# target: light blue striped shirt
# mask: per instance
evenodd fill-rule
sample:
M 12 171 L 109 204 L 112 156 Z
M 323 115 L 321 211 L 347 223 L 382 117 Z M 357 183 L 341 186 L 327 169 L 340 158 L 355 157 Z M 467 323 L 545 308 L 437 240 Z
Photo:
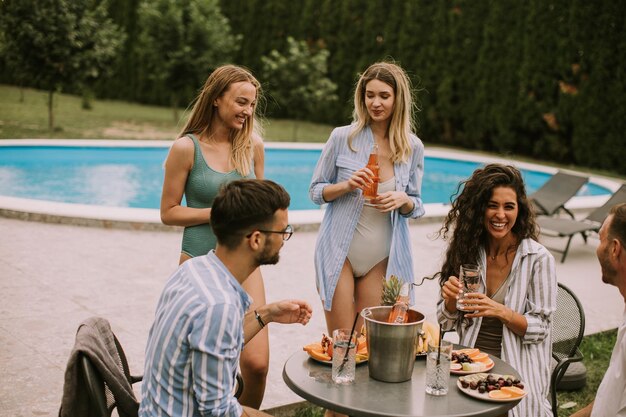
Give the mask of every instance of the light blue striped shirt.
M 552 327 L 552 315 L 556 308 L 557 282 L 554 258 L 544 246 L 531 239 L 524 239 L 518 247 L 509 277 L 509 285 L 504 304 L 527 319 L 527 331 L 522 338 L 503 325 L 501 358 L 518 371 L 529 395 L 508 413 L 513 417 L 548 417 L 553 415 L 548 399 L 551 367 L 552 341 L 551 335 Z M 469 326 L 457 319 L 458 313 L 450 314 L 445 308 L 441 297 L 437 307 L 438 318 L 445 330 L 455 330 L 459 335 L 459 344 L 474 347 L 483 318 L 475 318 Z M 486 251 L 481 247 L 479 263 L 482 269 L 486 271 Z M 485 292 L 486 283 L 484 273 L 478 292 Z
M 150 331 L 146 351 L 146 359 L 139 416 L 225 416 L 238 417 L 242 415 L 243 409 L 232 394 L 240 355 L 244 343 L 243 318 L 252 301 L 238 282 L 211 250 L 207 255 L 188 260 L 170 277 L 158 302 L 154 322 Z
M 361 189 L 357 189 L 328 203 L 324 217 L 319 230 L 315 251 L 315 264 L 317 280 L 317 288 L 325 309 L 330 310 L 332 306 L 332 299 L 342 267 L 345 261 L 364 202 Z M 392 233 L 389 259 L 386 273 L 387 277 L 392 274 L 406 282 L 413 282 L 413 267 L 408 222 L 408 218 L 417 218 L 425 215 L 421 197 L 421 187 L 424 165 L 424 148 L 422 143 L 415 135 L 411 135 L 411 153 L 407 162 L 394 164 L 394 173 L 396 181 L 396 190 L 404 190 L 414 203 L 414 209 L 404 216 L 395 209 L 391 214 Z M 323 190 L 326 186 L 347 180 L 355 171 L 364 167 L 367 163 L 374 139 L 369 126 L 355 136 L 352 143 L 357 152 L 352 151 L 348 145 L 347 138 L 354 125 L 334 129 L 322 152 L 314 172 L 309 191 L 311 200 L 317 204 L 324 204 Z

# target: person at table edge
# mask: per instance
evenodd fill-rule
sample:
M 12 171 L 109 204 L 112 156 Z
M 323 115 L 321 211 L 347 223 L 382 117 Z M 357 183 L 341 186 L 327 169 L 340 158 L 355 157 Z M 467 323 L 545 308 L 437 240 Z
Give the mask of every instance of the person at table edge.
M 440 273 L 441 295 L 437 307 L 438 318 L 444 330 L 456 330 L 461 344 L 477 348 L 503 359 L 519 372 L 528 394 L 518 405 L 509 411 L 511 417 L 547 417 L 553 415 L 548 399 L 551 365 L 551 317 L 556 308 L 557 283 L 554 258 L 545 247 L 537 242 L 537 228 L 532 208 L 527 197 L 521 173 L 515 167 L 501 164 L 490 164 L 476 170 L 469 179 L 459 185 L 459 191 L 439 233 L 447 240 L 452 229 L 452 234 Z M 465 311 L 457 311 L 456 304 L 460 288 L 458 277 L 460 265 L 465 263 L 478 264 L 483 272 L 478 292 L 465 295 Z
M 288 220 L 287 208 L 291 199 L 283 187 L 269 180 L 244 179 L 233 181 L 223 186 L 215 199 L 212 207 L 211 224 L 217 239 L 217 247 L 206 255 L 193 258 L 183 263 L 167 282 L 158 303 L 154 322 L 150 330 L 146 351 L 146 357 L 139 416 L 221 416 L 238 417 L 244 415 L 269 416 L 257 410 L 241 406 L 232 393 L 242 347 L 269 322 L 307 324 L 311 316 L 311 307 L 306 301 L 286 300 L 261 306 L 255 310 L 248 311 L 253 299 L 243 290 L 242 284 L 258 266 L 278 263 L 280 249 L 292 233 Z
M 608 368 L 598 389 L 594 400 L 589 405 L 575 413 L 571 417 L 600 417 L 609 416 L 626 417 L 626 308 L 625 309 L 623 320 L 618 330 L 616 343 L 613 350 Z M 626 307 L 626 204 L 620 204 L 613 207 L 604 222 L 599 233 L 600 242 L 596 252 L 601 268 L 603 282 L 617 287 L 625 302 Z

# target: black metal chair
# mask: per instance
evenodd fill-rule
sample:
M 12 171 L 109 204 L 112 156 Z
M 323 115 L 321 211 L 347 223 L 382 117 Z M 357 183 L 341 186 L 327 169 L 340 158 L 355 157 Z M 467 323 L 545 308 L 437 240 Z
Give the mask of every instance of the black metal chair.
M 579 349 L 584 334 L 585 324 L 585 317 L 583 308 L 579 300 L 573 292 L 563 284 L 559 283 L 557 295 L 557 308 L 553 315 L 552 323 L 553 327 L 552 332 L 552 356 L 557 362 L 552 372 L 550 387 L 551 402 L 554 416 L 558 417 L 557 390 L 562 379 L 570 364 L 576 362 L 582 362 L 583 356 Z
M 104 381 L 101 374 L 91 361 L 87 355 L 81 354 L 79 367 L 88 392 L 90 409 L 93 415 L 97 417 L 110 417 L 113 411 L 117 406 L 115 396 L 109 387 Z M 112 334 L 117 353 L 113 358 L 117 366 L 131 385 L 138 382 L 142 381 L 142 376 L 134 376 L 130 374 L 128 362 L 121 345 L 115 335 Z M 237 373 L 234 391 L 234 396 L 238 399 L 243 390 L 243 380 L 239 372 Z M 118 415 L 128 417 L 135 416 L 134 409 L 130 414 L 118 409 Z
M 87 354 L 81 353 L 79 356 L 79 371 L 87 389 L 90 410 L 92 415 L 99 417 L 110 417 L 114 409 L 117 409 L 118 414 L 121 416 L 133 417 L 137 415 L 135 407 L 128 407 L 120 408 L 114 392 L 111 388 L 110 384 L 105 381 L 101 372 Z M 103 342 L 106 345 L 110 345 L 111 337 L 115 348 L 108 349 L 112 361 L 103 362 L 116 367 L 116 369 L 107 369 L 106 373 L 110 375 L 122 375 L 129 385 L 142 381 L 142 375 L 135 376 L 131 375 L 127 359 L 120 343 L 116 336 L 110 329 L 110 325 L 105 319 L 97 318 L 97 320 L 105 324 L 109 334 L 102 332 Z

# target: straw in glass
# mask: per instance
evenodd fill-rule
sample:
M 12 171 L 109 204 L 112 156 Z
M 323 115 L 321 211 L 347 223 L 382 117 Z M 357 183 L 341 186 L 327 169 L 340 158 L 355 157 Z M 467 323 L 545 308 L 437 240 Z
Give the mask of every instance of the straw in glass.
M 338 369 L 338 373 L 342 372 L 344 367 L 348 360 L 348 356 L 349 352 L 351 346 L 352 336 L 354 333 L 357 321 L 359 316 L 359 312 L 357 312 L 350 332 L 349 337 L 348 346 L 347 346 L 343 360 Z M 355 346 L 356 349 L 356 340 L 354 344 Z

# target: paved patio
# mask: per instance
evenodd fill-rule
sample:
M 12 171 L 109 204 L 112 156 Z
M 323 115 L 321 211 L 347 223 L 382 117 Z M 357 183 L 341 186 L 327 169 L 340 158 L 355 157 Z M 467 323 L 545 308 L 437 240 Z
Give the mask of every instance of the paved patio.
M 133 373 L 142 373 L 145 343 L 157 300 L 164 282 L 177 265 L 181 234 L 172 232 L 118 230 L 32 222 L 0 218 L 0 290 L 3 295 L 0 313 L 0 416 L 56 416 L 60 402 L 65 367 L 79 322 L 90 316 L 99 315 L 108 319 L 125 349 Z M 268 300 L 287 298 L 304 298 L 314 306 L 314 317 L 308 327 L 270 325 L 271 360 L 266 395 L 262 408 L 266 409 L 302 400 L 286 387 L 281 376 L 283 362 L 303 345 L 317 339 L 325 329 L 323 315 L 314 284 L 313 254 L 316 232 L 297 232 L 282 250 L 280 264 L 263 269 Z M 579 237 L 574 239 L 566 264 L 557 264 L 558 279 L 576 291 L 584 306 L 587 317 L 586 335 L 617 327 L 621 320 L 624 304 L 617 290 L 601 282 L 600 271 L 595 255 L 596 240 L 592 238 L 586 246 Z M 444 243 L 430 238 L 438 228 L 439 223 L 424 223 L 411 226 L 411 230 L 417 277 L 433 273 L 439 265 Z M 417 308 L 433 320 L 438 288 L 436 283 L 428 280 L 417 292 Z

